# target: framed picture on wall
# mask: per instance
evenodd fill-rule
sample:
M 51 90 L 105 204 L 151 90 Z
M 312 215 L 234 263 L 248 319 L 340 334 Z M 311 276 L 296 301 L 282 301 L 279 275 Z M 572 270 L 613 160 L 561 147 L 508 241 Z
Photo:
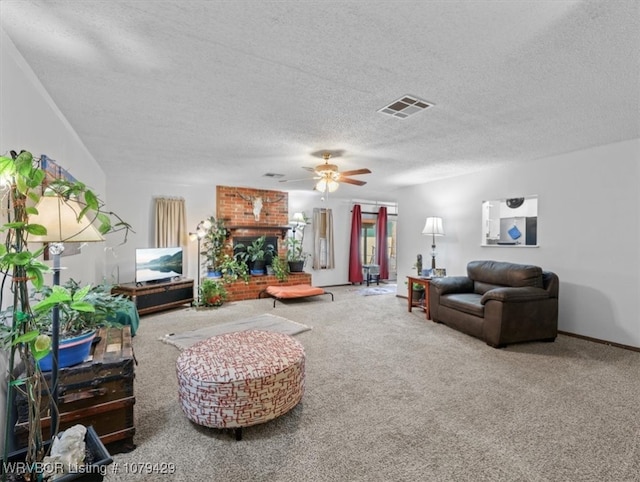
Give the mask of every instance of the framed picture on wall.
M 422 269 L 421 277 L 426 278 L 430 278 L 433 276 L 432 269 L 430 268 L 424 268 L 426 269 Z
M 65 169 L 58 165 L 56 161 L 42 154 L 40 158 L 40 167 L 45 171 L 45 185 L 58 179 L 63 179 L 72 182 L 77 182 L 76 178 Z M 60 256 L 62 257 L 80 254 L 82 243 L 66 243 L 64 246 L 64 250 Z M 51 260 L 52 257 L 49 251 L 49 243 L 44 243 L 45 248 L 44 253 L 44 260 Z

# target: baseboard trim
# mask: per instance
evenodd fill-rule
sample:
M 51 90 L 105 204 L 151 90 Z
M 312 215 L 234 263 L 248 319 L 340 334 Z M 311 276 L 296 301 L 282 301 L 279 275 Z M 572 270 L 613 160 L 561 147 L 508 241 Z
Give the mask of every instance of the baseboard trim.
M 564 335 L 602 344 L 624 349 L 637 352 L 640 352 L 640 347 L 637 347 L 604 340 L 587 336 L 564 331 L 558 330 L 558 333 Z

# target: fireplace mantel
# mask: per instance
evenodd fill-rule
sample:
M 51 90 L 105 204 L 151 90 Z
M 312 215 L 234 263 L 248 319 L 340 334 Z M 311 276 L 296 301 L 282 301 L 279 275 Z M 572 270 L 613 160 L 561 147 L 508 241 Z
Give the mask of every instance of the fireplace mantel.
M 238 230 L 243 230 L 266 231 L 280 231 L 281 238 L 285 240 L 288 230 L 292 228 L 289 226 L 284 226 L 262 225 L 236 225 L 234 226 L 227 226 L 227 229 L 232 232 Z

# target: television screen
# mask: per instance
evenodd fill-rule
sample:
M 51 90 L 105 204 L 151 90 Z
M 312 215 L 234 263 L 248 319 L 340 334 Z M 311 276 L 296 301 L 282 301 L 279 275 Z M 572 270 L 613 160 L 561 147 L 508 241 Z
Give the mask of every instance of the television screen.
M 136 248 L 136 282 L 138 283 L 158 281 L 178 277 L 182 275 L 182 263 L 183 251 L 181 247 L 172 247 L 168 248 Z

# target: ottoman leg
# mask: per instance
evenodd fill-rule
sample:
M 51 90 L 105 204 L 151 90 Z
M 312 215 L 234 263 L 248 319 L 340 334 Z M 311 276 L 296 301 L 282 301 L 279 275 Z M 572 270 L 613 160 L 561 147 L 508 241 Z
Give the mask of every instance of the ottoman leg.
M 242 439 L 242 427 L 239 427 L 234 429 L 236 441 L 241 441 Z

